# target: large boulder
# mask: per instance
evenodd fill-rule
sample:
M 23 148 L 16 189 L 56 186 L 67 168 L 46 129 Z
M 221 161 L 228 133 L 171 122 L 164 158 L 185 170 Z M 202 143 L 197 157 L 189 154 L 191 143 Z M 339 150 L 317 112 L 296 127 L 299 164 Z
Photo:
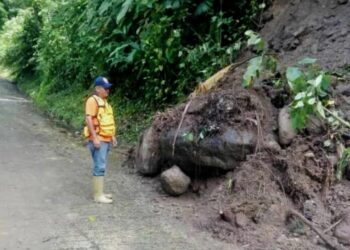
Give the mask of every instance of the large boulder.
M 255 149 L 257 139 L 256 132 L 248 129 L 236 129 L 232 127 L 225 127 L 223 131 L 213 135 L 205 137 L 199 140 L 197 135 L 194 133 L 194 140 L 189 140 L 183 135 L 190 132 L 190 128 L 185 128 L 181 129 L 178 135 L 175 146 L 174 155 L 173 154 L 173 141 L 175 133 L 175 129 L 161 135 L 160 138 L 160 146 L 161 154 L 164 159 L 168 159 L 172 163 L 181 166 L 186 173 L 192 174 L 195 170 L 195 166 L 200 166 L 199 173 L 196 174 L 203 174 L 215 170 L 221 169 L 226 171 L 234 169 L 240 162 L 245 160 L 247 155 L 253 153 Z
M 178 196 L 186 192 L 188 188 L 191 181 L 189 177 L 183 173 L 179 167 L 177 166 L 173 166 L 173 167 L 165 171 L 161 174 L 161 185 L 164 191 L 169 194 L 173 196 Z
M 211 92 L 195 97 L 185 104 L 182 104 L 156 115 L 150 129 L 145 132 L 137 149 L 136 162 L 137 169 L 141 174 L 152 175 L 159 173 L 161 166 L 167 166 L 178 165 L 187 175 L 205 176 L 219 174 L 233 169 L 246 159 L 247 155 L 254 153 L 258 146 L 279 150 L 278 145 L 271 140 L 264 146 L 263 143 L 267 134 L 272 134 L 277 125 L 276 119 L 277 113 L 265 95 L 263 90 L 246 90 L 241 87 L 241 78 L 234 84 L 229 80 L 225 89 Z
M 279 134 L 279 141 L 281 145 L 289 145 L 292 141 L 296 135 L 296 131 L 295 130 L 292 126 L 292 124 L 288 110 L 288 106 L 286 106 L 280 110 L 278 118 Z
M 159 151 L 159 137 L 154 128 L 150 126 L 144 133 L 141 137 L 139 143 L 137 147 L 136 154 L 135 165 L 138 172 L 144 175 L 157 175 L 160 171 L 160 166 L 159 162 L 160 158 Z

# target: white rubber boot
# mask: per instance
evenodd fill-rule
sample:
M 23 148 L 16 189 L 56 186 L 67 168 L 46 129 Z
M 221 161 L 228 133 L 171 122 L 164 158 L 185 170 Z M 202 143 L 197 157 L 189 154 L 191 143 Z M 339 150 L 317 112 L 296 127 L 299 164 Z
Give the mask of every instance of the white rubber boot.
M 103 194 L 106 198 L 111 199 L 113 198 L 113 195 L 108 193 L 108 194 L 105 193 Z
M 93 193 L 94 201 L 100 203 L 104 203 L 108 204 L 113 202 L 113 200 L 112 199 L 107 197 L 103 192 L 104 184 L 104 177 L 102 176 L 94 176 L 93 179 Z

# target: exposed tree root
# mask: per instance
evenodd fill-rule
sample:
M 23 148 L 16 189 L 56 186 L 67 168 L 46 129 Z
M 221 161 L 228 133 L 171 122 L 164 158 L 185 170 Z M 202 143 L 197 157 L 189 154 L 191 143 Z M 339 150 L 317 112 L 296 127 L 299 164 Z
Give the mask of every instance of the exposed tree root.
M 329 249 L 336 250 L 344 250 L 346 249 L 338 245 L 333 244 L 332 242 L 328 240 L 324 233 L 322 232 L 318 229 L 307 219 L 300 213 L 297 211 L 293 209 L 289 209 L 288 213 L 297 217 L 305 224 L 311 228 L 326 244 L 329 248 Z

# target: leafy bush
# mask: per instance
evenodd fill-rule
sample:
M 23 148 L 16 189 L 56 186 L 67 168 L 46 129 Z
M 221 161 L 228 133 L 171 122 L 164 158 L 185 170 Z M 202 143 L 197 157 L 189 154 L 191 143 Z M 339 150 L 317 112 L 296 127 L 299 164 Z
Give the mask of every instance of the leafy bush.
M 246 28 L 253 26 L 253 17 L 262 11 L 258 5 L 264 1 L 216 1 L 212 0 L 190 1 L 179 0 L 175 1 L 161 1 L 139 0 L 116 1 L 108 0 L 89 1 L 85 0 L 69 1 L 29 0 L 21 6 L 40 6 L 41 12 L 29 11 L 23 24 L 22 35 L 15 40 L 17 55 L 5 62 L 18 69 L 24 67 L 25 71 L 30 70 L 35 66 L 44 84 L 50 85 L 48 91 L 52 93 L 63 90 L 73 83 L 87 88 L 92 78 L 99 74 L 108 74 L 114 82 L 118 82 L 118 90 L 130 99 L 139 100 L 153 106 L 158 106 L 162 103 L 171 103 L 186 95 L 198 83 L 220 68 L 232 61 L 238 49 L 235 43 Z M 38 39 L 38 23 L 41 31 Z M 28 49 L 23 45 L 27 40 Z M 36 50 L 33 58 L 33 52 L 29 47 Z M 14 3 L 10 1 L 14 7 L 19 8 Z M 21 58 L 20 63 L 14 58 Z M 36 65 L 31 64 L 35 61 Z
M 240 37 L 246 29 L 255 26 L 254 19 L 262 10 L 261 4 L 263 0 L 246 1 L 182 0 L 97 0 L 93 1 L 83 0 L 68 1 L 48 0 L 27 0 L 23 1 L 5 0 L 5 7 L 11 19 L 6 23 L 0 39 L 2 48 L 0 57 L 2 62 L 13 69 L 18 78 L 32 73 L 37 76 L 39 86 L 34 87 L 38 103 L 45 103 L 44 99 L 53 98 L 61 93 L 64 99 L 70 89 L 79 96 L 75 100 L 81 100 L 91 84 L 93 78 L 99 75 L 106 75 L 115 83 L 112 103 L 126 103 L 132 107 L 125 107 L 131 117 L 142 109 L 153 110 L 176 102 L 191 92 L 194 86 L 233 60 L 239 49 Z M 61 113 L 62 109 L 54 109 L 53 112 Z
M 19 76 L 27 74 L 34 73 L 36 65 L 35 58 L 35 50 L 36 44 L 40 31 L 40 22 L 37 11 L 32 8 L 29 9 L 21 10 L 16 17 L 13 18 L 6 22 L 3 28 L 3 31 L 0 38 L 1 42 L 1 52 L 0 57 L 5 65 L 11 65 L 12 70 L 16 76 Z
M 291 104 L 290 109 L 293 127 L 297 129 L 301 129 L 305 127 L 308 117 L 312 114 L 316 114 L 325 119 L 326 115 L 324 110 L 324 106 L 322 102 L 327 102 L 329 99 L 329 94 L 328 90 L 330 82 L 330 75 L 322 71 L 314 64 L 317 60 L 309 58 L 306 58 L 298 62 L 299 67 L 288 67 L 286 73 L 287 82 L 294 96 L 293 102 Z
M 8 15 L 4 5 L 1 1 L 0 4 L 0 30 L 1 30 L 4 24 L 7 19 L 7 17 Z
M 328 118 L 325 112 L 327 111 L 333 121 L 335 119 L 340 120 L 336 113 L 329 111 L 326 107 L 326 105 L 330 104 L 330 98 L 328 90 L 330 82 L 330 75 L 323 71 L 315 64 L 316 59 L 306 57 L 302 60 L 298 62 L 298 66 L 288 67 L 285 72 L 280 72 L 281 78 L 275 80 L 275 84 L 281 85 L 281 82 L 288 89 L 293 101 L 291 102 L 289 111 L 291 115 L 293 127 L 298 130 L 305 128 L 308 118 L 312 115 L 317 115 L 324 119 Z M 270 77 L 275 75 L 278 66 L 278 62 L 273 54 L 269 53 L 265 41 L 256 33 L 250 30 L 244 33 L 249 37 L 247 44 L 249 46 L 253 46 L 257 55 L 249 60 L 247 69 L 243 77 L 243 86 L 249 88 L 253 87 L 254 84 L 261 75 L 266 72 L 271 73 Z

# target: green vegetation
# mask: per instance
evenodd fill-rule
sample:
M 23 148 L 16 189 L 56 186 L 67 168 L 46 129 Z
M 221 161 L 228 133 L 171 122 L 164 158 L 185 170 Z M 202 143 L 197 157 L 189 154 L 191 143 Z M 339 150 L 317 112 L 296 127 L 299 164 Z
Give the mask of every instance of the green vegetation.
M 50 114 L 79 129 L 82 124 L 82 117 L 76 115 L 83 112 L 83 104 L 94 78 L 98 75 L 105 75 L 115 84 L 111 98 L 112 104 L 117 108 L 121 132 L 129 140 L 133 140 L 150 119 L 152 112 L 182 100 L 199 83 L 221 68 L 234 60 L 240 48 L 240 39 L 245 30 L 255 27 L 259 16 L 268 1 L 258 0 L 245 1 L 203 0 L 186 1 L 182 0 L 99 0 L 95 1 L 81 0 L 70 1 L 60 0 L 4 0 L 0 6 L 0 61 L 10 69 L 22 88 L 33 97 L 37 104 Z
M 256 54 L 248 61 L 248 65 L 245 73 L 243 77 L 242 85 L 247 88 L 251 88 L 257 84 L 262 84 L 266 79 L 270 79 L 276 88 L 284 88 L 289 94 L 290 101 L 289 108 L 293 127 L 299 131 L 303 130 L 306 126 L 308 119 L 312 116 L 316 116 L 329 124 L 328 139 L 324 141 L 324 147 L 327 148 L 336 145 L 337 153 L 340 158 L 336 170 L 335 176 L 337 180 L 341 180 L 345 173 L 349 173 L 350 148 L 344 148 L 341 137 L 342 130 L 350 128 L 350 123 L 342 118 L 334 107 L 334 100 L 331 99 L 331 94 L 329 90 L 331 79 L 330 73 L 323 71 L 316 63 L 316 59 L 307 57 L 299 61 L 296 66 L 289 67 L 283 69 L 273 54 L 269 53 L 265 41 L 256 33 L 250 30 L 244 33 L 249 37 L 247 44 L 248 46 L 252 46 Z
M 332 125 L 338 125 L 340 120 L 335 111 L 329 111 L 326 107 L 332 104 L 328 90 L 330 84 L 331 76 L 322 70 L 315 64 L 316 59 L 306 57 L 297 63 L 297 66 L 289 67 L 284 71 L 281 69 L 278 70 L 278 61 L 273 54 L 269 53 L 265 41 L 256 33 L 248 30 L 245 34 L 249 37 L 247 44 L 254 47 L 257 55 L 249 60 L 247 69 L 243 78 L 243 86 L 249 88 L 253 87 L 257 80 L 262 76 L 266 78 L 271 78 L 276 87 L 284 87 L 289 93 L 292 100 L 289 106 L 289 110 L 291 117 L 293 127 L 298 130 L 304 129 L 308 120 L 311 115 L 316 115 L 323 119 L 327 120 Z
M 342 179 L 344 174 L 346 171 L 350 171 L 349 163 L 350 159 L 350 148 L 346 148 L 342 154 L 341 158 L 338 163 L 336 173 L 336 178 L 337 180 L 341 180 Z
M 8 14 L 3 3 L 1 1 L 0 3 L 0 27 L 2 27 L 6 21 L 8 16 Z

